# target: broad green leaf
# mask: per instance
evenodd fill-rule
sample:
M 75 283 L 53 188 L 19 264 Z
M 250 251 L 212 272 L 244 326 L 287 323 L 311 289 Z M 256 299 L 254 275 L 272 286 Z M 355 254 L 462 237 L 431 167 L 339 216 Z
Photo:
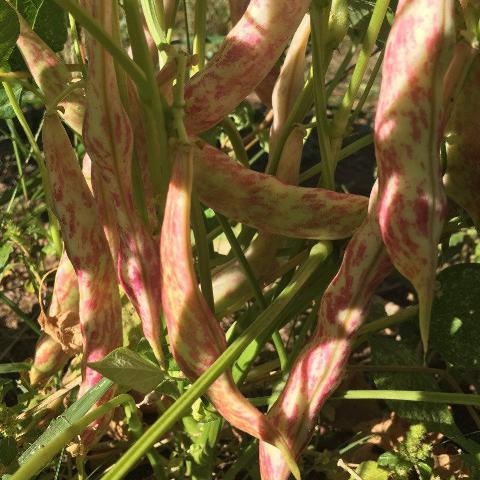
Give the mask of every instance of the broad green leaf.
M 431 329 L 431 347 L 441 354 L 446 361 L 455 367 L 468 369 L 475 368 L 480 368 L 480 322 L 480 264 L 460 264 L 444 269 L 437 277 L 438 288 L 436 292 L 432 310 Z
M 0 69 L 5 66 L 15 46 L 15 43 L 19 34 L 19 24 L 17 14 L 8 3 L 6 0 L 0 0 Z
M 363 462 L 357 467 L 356 472 L 363 480 L 388 480 L 388 472 L 381 468 L 376 462 L 372 461 Z M 353 477 L 350 477 L 350 480 L 353 480 Z
M 21 454 L 18 460 L 18 465 L 24 464 L 38 449 L 54 440 L 74 423 L 80 420 L 92 407 L 109 389 L 112 385 L 111 381 L 107 379 L 102 379 L 78 400 L 74 403 L 61 415 L 51 421 L 46 431 L 31 445 Z M 7 477 L 3 475 L 2 479 Z
M 0 364 L 0 375 L 2 374 L 15 373 L 23 371 L 28 371 L 30 368 L 30 364 L 26 362 L 19 362 L 17 363 L 12 363 Z
M 398 415 L 412 422 L 433 426 L 438 431 L 452 434 L 452 428 L 457 434 L 458 430 L 455 425 L 453 417 L 447 405 L 419 402 L 386 401 L 390 408 L 398 413 Z M 419 356 L 415 355 L 411 349 L 406 346 L 404 342 L 399 342 L 390 338 L 375 336 L 370 339 L 373 361 L 377 365 L 421 366 L 422 362 Z M 433 375 L 427 373 L 393 372 L 374 372 L 373 377 L 376 387 L 380 389 L 399 390 L 415 390 L 436 391 L 440 390 Z
M 15 114 L 11 106 L 4 89 L 0 87 L 0 119 L 10 119 L 15 118 Z M 20 105 L 22 92 L 23 90 L 21 85 L 17 83 L 13 83 L 12 87 L 16 100 Z
M 4 267 L 7 263 L 10 255 L 13 251 L 13 247 L 10 243 L 6 243 L 1 246 L 0 247 L 0 269 L 3 269 Z
M 89 366 L 116 383 L 130 388 L 146 394 L 154 390 L 157 386 L 165 381 L 165 375 L 158 366 L 142 357 L 128 348 L 120 347 L 111 352 L 101 361 L 90 363 Z
M 67 29 L 66 16 L 64 10 L 58 6 L 56 2 L 52 0 L 16 0 L 15 2 L 19 12 L 32 28 L 47 44 L 55 52 L 62 50 L 63 46 L 67 39 Z

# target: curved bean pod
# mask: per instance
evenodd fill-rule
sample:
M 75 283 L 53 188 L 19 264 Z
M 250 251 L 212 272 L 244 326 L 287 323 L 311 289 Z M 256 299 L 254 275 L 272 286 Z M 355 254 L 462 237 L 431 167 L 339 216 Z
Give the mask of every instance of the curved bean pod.
M 255 91 L 261 101 L 267 106 L 271 106 L 272 102 L 272 94 L 279 74 L 279 70 L 277 66 L 274 66 L 263 80 L 256 86 Z M 249 4 L 250 0 L 229 0 L 230 16 L 234 26 L 243 16 Z
M 57 114 L 50 114 L 45 117 L 42 134 L 46 162 L 49 173 L 49 180 L 55 209 L 62 231 L 66 250 L 77 275 L 79 291 L 79 313 L 83 342 L 82 382 L 79 393 L 80 397 L 103 377 L 100 374 L 87 366 L 88 362 L 98 361 L 115 348 L 121 345 L 122 340 L 121 323 L 121 308 L 115 271 L 103 230 L 99 222 L 96 204 L 86 183 L 65 130 Z M 93 424 L 82 435 L 83 446 L 87 451 L 108 419 L 104 417 Z M 109 399 L 105 397 L 100 403 Z
M 447 170 L 443 180 L 448 196 L 467 211 L 477 227 L 480 227 L 480 137 L 478 133 L 480 129 L 480 121 L 478 113 L 480 108 L 480 59 L 478 55 L 473 62 L 455 103 L 447 130 Z
M 131 172 L 132 165 L 133 134 L 130 122 L 121 102 L 112 58 L 95 39 L 87 34 L 86 41 L 89 62 L 86 92 L 87 102 L 84 125 L 84 141 L 86 149 L 92 160 L 92 178 L 93 188 L 122 287 L 136 309 L 141 319 L 144 334 L 160 362 L 165 363 L 160 340 L 161 331 L 160 318 L 160 277 L 159 256 L 154 239 L 134 209 Z M 84 7 L 103 27 L 109 33 L 112 29 L 112 2 L 97 2 L 93 0 L 82 0 Z
M 204 131 L 212 127 L 228 114 L 263 80 L 274 65 L 308 9 L 311 0 L 251 0 L 246 12 L 226 37 L 221 48 L 203 70 L 190 79 L 185 89 L 185 125 L 189 133 L 194 134 Z
M 206 144 L 196 155 L 194 168 L 195 186 L 200 200 L 209 207 L 220 212 L 230 218 L 263 231 L 289 237 L 330 240 L 350 237 L 366 217 L 368 199 L 362 196 L 340 193 L 319 188 L 310 188 L 287 185 L 273 176 L 253 171 L 240 165 L 217 149 Z
M 65 352 L 71 356 L 82 351 L 82 342 L 80 329 L 79 310 L 79 291 L 78 282 L 75 270 L 65 251 L 60 260 L 56 273 L 51 303 L 49 308 L 48 315 L 40 314 L 39 321 L 43 330 L 62 347 Z
M 425 351 L 428 347 L 429 325 L 435 275 L 437 264 L 437 248 L 446 212 L 446 198 L 441 179 L 441 168 L 439 158 L 443 127 L 443 78 L 447 68 L 454 37 L 452 0 L 404 0 L 399 2 L 395 20 L 387 42 L 383 65 L 382 82 L 375 123 L 375 143 L 377 160 L 379 167 L 379 219 L 382 237 L 394 265 L 415 287 L 419 299 L 421 336 Z
M 372 192 L 368 217 L 349 242 L 339 271 L 325 292 L 321 302 L 316 329 L 308 343 L 299 355 L 292 368 L 285 388 L 267 416 L 287 438 L 288 444 L 295 455 L 299 456 L 310 440 L 318 413 L 325 402 L 341 381 L 351 349 L 352 339 L 366 315 L 370 299 L 378 285 L 392 270 L 391 263 L 383 245 L 377 222 L 376 207 L 376 186 Z M 260 446 L 260 464 L 262 480 L 286 480 L 289 475 L 289 469 L 275 448 L 262 442 Z
M 195 379 L 208 369 L 227 347 L 224 333 L 199 290 L 193 267 L 190 234 L 190 208 L 193 173 L 193 146 L 176 145 L 172 175 L 168 192 L 160 243 L 162 278 L 162 301 L 166 319 L 170 344 L 173 356 L 184 373 L 191 379 Z M 226 371 L 208 388 L 208 396 L 221 415 L 234 426 L 266 442 L 276 445 L 289 460 L 290 468 L 294 468 L 296 477 L 299 478 L 298 468 L 289 455 L 282 437 L 264 415 L 246 400 L 234 383 L 230 371 Z
M 45 383 L 57 372 L 64 367 L 69 358 L 69 355 L 65 353 L 61 345 L 53 338 L 47 334 L 43 333 L 39 338 L 36 344 L 34 359 L 29 374 L 30 382 L 32 386 Z
M 44 94 L 47 100 L 51 101 L 61 94 L 72 80 L 72 76 L 65 65 L 53 51 L 48 46 L 30 27 L 20 14 L 18 15 L 20 26 L 20 34 L 17 40 L 17 45 L 35 81 Z M 63 119 L 73 130 L 81 135 L 84 115 L 85 103 L 85 98 L 83 94 L 77 91 L 73 91 L 63 100 L 59 104 L 62 109 L 61 115 Z

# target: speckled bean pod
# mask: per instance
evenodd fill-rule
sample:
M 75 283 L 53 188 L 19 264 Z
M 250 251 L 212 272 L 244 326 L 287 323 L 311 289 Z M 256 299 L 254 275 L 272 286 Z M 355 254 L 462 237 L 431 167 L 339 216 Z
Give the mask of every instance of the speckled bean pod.
M 391 263 L 383 245 L 377 222 L 376 209 L 376 186 L 371 195 L 370 211 L 368 217 L 349 242 L 340 269 L 325 292 L 320 307 L 317 327 L 308 343 L 299 355 L 292 368 L 286 385 L 281 395 L 267 415 L 286 437 L 289 446 L 295 455 L 299 456 L 310 440 L 318 413 L 326 400 L 342 379 L 345 365 L 351 352 L 352 339 L 365 317 L 370 300 L 377 286 L 392 271 Z M 261 480 L 287 480 L 290 471 L 278 451 L 271 446 L 261 442 L 260 449 Z
M 272 102 L 272 93 L 279 74 L 279 69 L 275 64 L 265 78 L 256 86 L 255 91 L 261 101 L 267 106 L 271 106 Z M 233 26 L 242 18 L 249 4 L 250 0 L 229 0 L 230 15 Z
M 220 49 L 203 70 L 189 80 L 185 90 L 186 112 L 185 123 L 188 132 L 192 134 L 199 133 L 212 127 L 228 114 L 264 79 L 275 64 L 308 8 L 311 0 L 251 0 L 245 13 L 229 33 Z
M 273 105 L 274 119 L 270 135 L 270 152 L 274 147 L 275 137 L 281 124 L 287 119 L 288 112 L 302 88 L 305 66 L 305 52 L 310 30 L 309 17 L 305 16 L 293 38 L 289 48 L 274 90 L 273 99 Z M 224 265 L 215 273 L 212 278 L 216 312 L 224 312 L 234 308 L 252 295 L 252 289 L 239 262 L 234 260 Z M 245 253 L 246 258 L 260 283 L 268 279 L 272 271 L 277 270 L 278 262 L 276 258 L 278 250 L 284 244 L 284 237 L 260 231 Z M 294 185 L 298 184 L 300 163 L 303 149 L 303 140 L 305 132 L 301 126 L 295 126 L 284 146 L 276 174 L 277 178 L 283 182 Z
M 418 294 L 421 337 L 425 351 L 428 347 L 429 325 L 438 251 L 438 243 L 446 213 L 446 198 L 441 179 L 440 144 L 443 133 L 443 80 L 450 57 L 454 36 L 453 19 L 453 0 L 401 0 L 398 5 L 394 23 L 388 38 L 383 65 L 381 88 L 375 121 L 375 139 L 376 155 L 379 168 L 379 220 L 383 240 L 394 265 L 414 286 Z
M 19 14 L 20 30 L 20 34 L 17 40 L 17 45 L 35 81 L 44 94 L 47 100 L 51 101 L 63 92 L 72 79 L 71 74 L 65 65 L 59 58 L 37 34 L 33 31 L 25 20 Z M 75 90 L 58 104 L 62 108 L 61 115 L 64 121 L 76 132 L 81 134 L 84 115 L 85 103 L 85 97 L 80 91 Z
M 69 355 L 65 353 L 60 344 L 56 340 L 45 333 L 42 333 L 37 342 L 35 348 L 35 353 L 33 362 L 29 374 L 30 382 L 32 386 L 43 384 L 49 380 L 54 374 L 64 367 L 69 358 Z
M 75 269 L 79 287 L 79 312 L 83 343 L 83 376 L 79 394 L 81 396 L 101 379 L 101 375 L 87 366 L 87 362 L 98 361 L 115 348 L 121 345 L 122 340 L 121 323 L 121 309 L 116 276 L 106 239 L 98 217 L 97 207 L 84 178 L 65 130 L 57 114 L 50 114 L 45 117 L 42 133 L 44 151 L 55 210 L 61 227 L 67 253 Z M 95 440 L 98 432 L 108 419 L 104 417 L 93 424 L 82 435 L 83 448 L 88 449 Z
M 174 153 L 173 171 L 168 192 L 160 242 L 162 277 L 162 301 L 165 314 L 172 353 L 183 372 L 191 379 L 195 379 L 207 370 L 226 348 L 225 336 L 217 320 L 213 315 L 199 289 L 193 266 L 190 235 L 190 216 L 193 167 L 193 146 L 176 145 L 173 149 Z M 208 391 L 208 396 L 221 415 L 234 426 L 264 441 L 279 446 L 285 455 L 286 451 L 283 438 L 263 414 L 248 402 L 235 385 L 230 372 L 226 371 L 212 384 Z M 295 466 L 294 462 L 290 461 L 290 465 Z
M 351 194 L 340 193 L 319 188 L 310 188 L 287 185 L 273 176 L 253 171 L 240 165 L 217 149 L 206 144 L 196 155 L 194 168 L 195 186 L 200 200 L 206 205 L 230 218 L 263 231 L 294 238 L 304 238 L 328 240 L 350 237 L 366 217 L 368 198 Z
M 86 35 L 86 42 L 89 64 L 86 90 L 87 104 L 84 125 L 84 141 L 86 149 L 92 160 L 92 180 L 95 197 L 99 206 L 101 216 L 122 287 L 136 309 L 142 321 L 143 332 L 159 360 L 164 361 L 160 340 L 161 331 L 160 318 L 160 273 L 158 249 L 152 236 L 136 212 L 133 201 L 131 172 L 132 164 L 133 134 L 130 122 L 121 102 L 112 58 L 93 37 Z M 91 0 L 83 0 L 82 3 L 90 15 L 100 23 L 107 32 L 112 31 L 112 2 L 98 2 Z
M 480 114 L 480 59 L 477 55 L 470 68 L 454 106 L 447 129 L 447 170 L 443 180 L 448 196 L 453 199 L 456 203 L 466 210 L 478 228 L 480 227 Z
M 48 315 L 40 314 L 39 321 L 44 332 L 54 339 L 62 347 L 65 352 L 71 356 L 82 351 L 83 343 L 81 338 L 79 312 L 79 291 L 78 282 L 75 270 L 66 253 L 67 252 L 63 252 L 56 273 L 52 297 L 48 313 Z

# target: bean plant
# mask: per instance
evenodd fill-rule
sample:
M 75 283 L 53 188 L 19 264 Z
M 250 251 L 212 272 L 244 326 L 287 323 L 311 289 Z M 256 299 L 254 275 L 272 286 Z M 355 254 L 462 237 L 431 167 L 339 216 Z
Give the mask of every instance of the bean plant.
M 289 478 L 404 479 L 480 478 L 478 367 L 479 272 L 477 240 L 480 182 L 478 127 L 480 61 L 478 57 L 480 5 L 476 0 L 233 0 L 101 0 L 0 0 L 0 114 L 15 161 L 15 182 L 1 194 L 0 286 L 26 271 L 39 304 L 31 315 L 0 290 L 0 300 L 33 332 L 31 355 L 0 366 L 0 473 L 4 479 L 55 478 L 197 478 L 284 480 Z M 375 435 L 359 431 L 342 436 L 336 420 L 365 402 L 405 423 L 404 435 L 374 457 L 354 457 Z M 457 450 L 463 467 L 445 474 L 433 461 L 440 446 L 435 434 Z M 367 151 L 369 180 L 359 193 L 356 163 Z M 225 10 L 223 35 L 215 35 L 208 20 L 219 8 Z

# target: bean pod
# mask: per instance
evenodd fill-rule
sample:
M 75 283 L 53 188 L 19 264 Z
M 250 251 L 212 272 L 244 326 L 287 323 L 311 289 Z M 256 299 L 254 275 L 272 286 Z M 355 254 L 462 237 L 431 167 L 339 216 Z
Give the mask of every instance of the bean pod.
M 226 349 L 226 339 L 219 323 L 210 310 L 199 289 L 193 266 L 190 235 L 190 218 L 194 147 L 177 144 L 174 148 L 174 164 L 168 192 L 160 242 L 162 277 L 162 301 L 166 319 L 171 350 L 177 363 L 185 374 L 192 380 L 204 373 Z M 296 477 L 299 478 L 298 468 L 285 447 L 284 440 L 273 425 L 266 417 L 246 400 L 234 383 L 230 371 L 226 371 L 208 388 L 208 396 L 221 415 L 234 426 L 266 442 L 277 446 L 287 460 L 290 467 L 294 469 Z
M 267 416 L 287 438 L 288 445 L 296 456 L 300 455 L 311 437 L 318 413 L 328 397 L 335 389 L 343 377 L 345 365 L 351 352 L 352 339 L 366 315 L 370 299 L 378 285 L 391 271 L 391 263 L 383 245 L 377 222 L 376 207 L 377 190 L 375 186 L 372 192 L 368 217 L 349 242 L 339 271 L 325 292 L 321 302 L 316 330 L 309 341 L 296 360 L 292 368 L 286 386 Z M 275 448 L 262 442 L 260 446 L 260 464 L 262 480 L 286 480 L 289 475 L 289 469 Z
M 454 34 L 452 0 L 404 0 L 399 2 L 395 20 L 386 45 L 381 87 L 375 122 L 375 139 L 376 155 L 379 168 L 379 220 L 383 240 L 394 265 L 414 286 L 418 294 L 420 313 L 420 330 L 425 352 L 428 346 L 429 325 L 438 252 L 437 248 L 446 212 L 446 198 L 441 179 L 441 168 L 439 159 L 443 128 L 443 80 L 449 60 Z
M 100 374 L 87 366 L 87 363 L 100 360 L 122 342 L 121 321 L 121 309 L 116 276 L 105 235 L 98 220 L 98 211 L 94 200 L 84 178 L 66 132 L 56 114 L 45 115 L 42 136 L 46 162 L 49 173 L 49 180 L 55 209 L 61 228 L 66 250 L 77 275 L 79 290 L 79 313 L 83 342 L 82 382 L 79 394 L 81 396 L 102 378 Z M 82 435 L 82 444 L 87 451 L 108 419 L 104 417 L 90 426 Z M 111 391 L 100 403 L 112 395 Z
M 185 125 L 189 133 L 196 134 L 211 128 L 233 110 L 263 80 L 279 58 L 288 41 L 295 31 L 308 8 L 311 0 L 251 0 L 246 11 L 227 36 L 220 49 L 203 70 L 196 75 L 188 82 L 185 92 L 186 109 Z

